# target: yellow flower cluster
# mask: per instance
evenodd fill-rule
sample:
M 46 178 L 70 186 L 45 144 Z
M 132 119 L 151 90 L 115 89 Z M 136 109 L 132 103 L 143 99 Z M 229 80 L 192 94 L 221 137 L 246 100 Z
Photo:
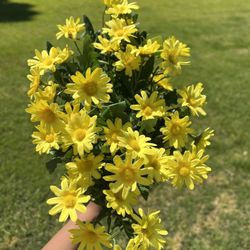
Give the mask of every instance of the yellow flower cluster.
M 140 7 L 125 0 L 104 0 L 105 12 L 109 19 L 100 31 L 95 32 L 89 19 L 85 16 L 83 22 L 78 18 L 69 17 L 64 25 L 58 25 L 57 39 L 62 38 L 73 40 L 74 48 L 66 47 L 62 49 L 51 46 L 40 52 L 36 49 L 34 58 L 27 61 L 31 73 L 27 76 L 31 83 L 28 92 L 30 103 L 25 111 L 31 115 L 31 122 L 35 123 L 35 130 L 32 135 L 33 141 L 39 154 L 49 154 L 53 156 L 48 165 L 55 167 L 58 162 L 65 166 L 65 173 L 61 180 L 61 189 L 54 186 L 49 187 L 56 197 L 48 199 L 47 203 L 53 206 L 48 213 L 52 215 L 60 214 L 59 221 L 64 222 L 69 218 L 73 221 L 77 221 L 78 229 L 71 230 L 73 244 L 79 244 L 79 249 L 101 249 L 105 248 L 122 249 L 114 240 L 111 235 L 123 230 L 128 236 L 127 250 L 164 249 L 166 232 L 157 211 L 146 214 L 141 208 L 135 210 L 140 196 L 147 198 L 151 190 L 156 184 L 169 183 L 175 187 L 180 188 L 184 186 L 190 190 L 207 179 L 211 168 L 206 165 L 208 157 L 204 152 L 215 132 L 209 128 L 200 133 L 191 127 L 195 117 L 206 114 L 204 107 L 206 101 L 202 83 L 177 89 L 172 85 L 172 78 L 180 74 L 183 66 L 189 64 L 190 49 L 174 37 L 167 38 L 161 43 L 156 39 L 147 37 L 147 33 L 139 29 L 136 17 L 132 12 Z M 84 213 L 90 199 L 102 206 L 103 218 L 108 221 L 107 227 L 87 222 L 83 223 L 77 220 L 77 212 Z M 101 219 L 97 224 L 103 224 Z

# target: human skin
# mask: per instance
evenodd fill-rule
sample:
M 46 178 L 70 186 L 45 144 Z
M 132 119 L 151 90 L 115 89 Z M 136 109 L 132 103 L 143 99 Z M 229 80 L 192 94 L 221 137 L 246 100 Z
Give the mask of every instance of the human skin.
M 69 230 L 72 229 L 78 228 L 79 227 L 75 223 L 70 220 L 50 239 L 50 241 L 41 249 L 44 250 L 73 250 L 77 249 L 77 246 L 72 244 L 71 240 L 70 239 L 70 235 Z M 98 215 L 100 213 L 101 207 L 92 202 L 90 202 L 87 206 L 87 211 L 84 213 L 78 213 L 78 219 L 82 221 L 89 222 L 93 221 Z

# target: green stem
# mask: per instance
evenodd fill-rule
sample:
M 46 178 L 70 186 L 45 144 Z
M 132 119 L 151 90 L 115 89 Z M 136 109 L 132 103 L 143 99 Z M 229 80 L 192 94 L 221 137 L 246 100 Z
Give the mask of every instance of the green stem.
M 79 54 L 82 55 L 81 51 L 77 43 L 75 42 L 77 41 L 74 41 L 75 47 L 76 47 Z

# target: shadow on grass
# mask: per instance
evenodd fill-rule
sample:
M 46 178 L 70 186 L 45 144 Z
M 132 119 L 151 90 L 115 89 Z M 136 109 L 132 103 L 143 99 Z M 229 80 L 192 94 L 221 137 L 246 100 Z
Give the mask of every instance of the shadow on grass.
M 0 0 L 0 22 L 10 22 L 27 21 L 32 20 L 32 18 L 36 15 L 40 13 L 34 10 L 33 9 L 33 5 L 26 3 L 18 3 L 10 2 L 7 0 Z

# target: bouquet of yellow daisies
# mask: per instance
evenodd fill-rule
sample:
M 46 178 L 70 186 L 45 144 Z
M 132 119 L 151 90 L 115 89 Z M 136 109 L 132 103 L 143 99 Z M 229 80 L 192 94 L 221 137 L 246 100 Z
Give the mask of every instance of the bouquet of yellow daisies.
M 127 246 L 122 248 L 130 250 L 163 249 L 167 232 L 161 222 L 159 211 L 144 212 L 138 203 L 141 197 L 147 200 L 151 190 L 156 186 L 164 183 L 178 188 L 185 187 L 193 191 L 196 184 L 201 184 L 211 170 L 206 164 L 208 157 L 205 153 L 205 149 L 209 144 L 214 131 L 208 128 L 200 132 L 192 128 L 193 118 L 206 115 L 204 108 L 206 102 L 202 82 L 178 89 L 173 86 L 172 79 L 180 74 L 184 66 L 189 64 L 190 48 L 172 36 L 168 38 L 149 38 L 148 33 L 138 28 L 138 16 L 134 11 L 140 7 L 135 3 L 130 3 L 126 0 L 104 0 L 105 8 L 103 18 L 103 26 L 101 30 L 95 31 L 88 17 L 84 15 L 82 23 L 80 18 L 69 17 L 64 25 L 58 25 L 57 39 L 64 38 L 69 44 L 62 49 L 47 42 L 47 49 L 42 51 L 35 50 L 35 56 L 28 60 L 30 87 L 28 91 L 30 102 L 26 110 L 30 115 L 35 127 L 32 137 L 38 153 L 51 155 L 51 159 L 46 165 L 52 172 L 58 164 L 64 169 L 60 188 L 53 186 L 49 187 L 56 197 L 48 199 L 47 203 L 54 206 L 49 211 L 50 215 L 60 214 L 59 221 L 64 222 L 69 218 L 78 223 L 79 229 L 72 230 L 72 242 L 79 245 L 79 249 L 123 249 L 116 243 L 120 233 L 127 236 Z M 101 214 L 91 223 L 77 221 L 77 212 L 85 213 L 87 205 L 91 200 L 102 207 Z

